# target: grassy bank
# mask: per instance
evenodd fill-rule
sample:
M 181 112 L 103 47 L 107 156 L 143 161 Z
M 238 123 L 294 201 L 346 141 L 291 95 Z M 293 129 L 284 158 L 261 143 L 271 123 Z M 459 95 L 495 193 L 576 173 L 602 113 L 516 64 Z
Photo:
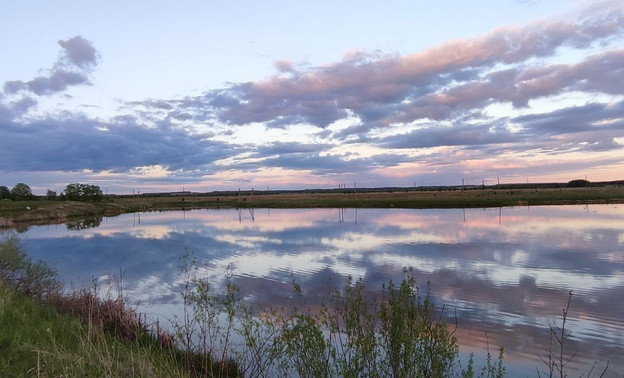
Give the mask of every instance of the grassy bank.
M 21 248 L 18 239 L 14 236 L 0 238 L 0 377 L 36 376 L 41 377 L 164 377 L 235 376 L 236 366 L 230 363 L 214 363 L 210 357 L 197 354 L 177 346 L 173 335 L 147 323 L 146 319 L 131 307 L 128 300 L 121 295 L 113 297 L 95 288 L 68 293 L 64 292 L 55 272 L 42 262 L 33 262 Z M 213 370 L 229 374 L 212 374 Z
M 110 216 L 141 211 L 152 211 L 213 208 L 312 208 L 316 207 L 337 208 L 459 208 L 550 205 L 608 203 L 624 203 L 624 187 L 615 185 L 600 187 L 568 188 L 492 188 L 463 190 L 449 187 L 445 190 L 413 190 L 407 189 L 369 190 L 363 189 L 359 191 L 349 190 L 317 192 L 313 191 L 285 192 L 229 192 L 206 194 L 190 194 L 182 196 L 143 196 L 129 197 L 110 196 L 99 202 L 53 201 L 0 201 L 0 228 L 18 227 L 22 225 L 54 223 L 63 223 L 77 218 L 93 216 Z
M 133 341 L 109 335 L 93 324 L 86 324 L 75 317 L 60 314 L 53 306 L 36 301 L 4 283 L 0 281 L 0 376 L 7 377 L 30 376 L 64 376 L 69 377 L 88 376 L 129 377 L 134 376 L 149 377 L 178 377 L 185 376 L 184 370 L 177 364 L 168 351 L 164 350 L 154 341 Z

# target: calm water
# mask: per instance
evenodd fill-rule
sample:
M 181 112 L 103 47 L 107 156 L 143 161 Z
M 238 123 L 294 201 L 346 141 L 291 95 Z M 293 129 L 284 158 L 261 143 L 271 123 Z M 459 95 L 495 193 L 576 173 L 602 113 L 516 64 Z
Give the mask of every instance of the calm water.
M 167 318 L 177 311 L 180 301 L 179 262 L 182 255 L 190 251 L 210 268 L 209 273 L 215 285 L 222 285 L 228 268 L 233 272 L 235 281 L 251 300 L 267 306 L 280 303 L 292 293 L 290 282 L 294 277 L 308 293 L 324 295 L 328 279 L 341 283 L 346 275 L 363 278 L 368 288 L 378 288 L 390 279 L 401 280 L 403 267 L 413 266 L 417 282 L 423 286 L 429 280 L 436 303 L 446 304 L 447 313 L 457 314 L 459 328 L 456 334 L 464 351 L 479 351 L 486 347 L 485 332 L 491 345 L 505 346 L 507 364 L 512 374 L 536 375 L 536 369 L 544 367 L 536 355 L 547 349 L 549 338 L 548 324 L 559 322 L 569 289 L 573 291 L 568 327 L 572 333 L 568 350 L 577 352 L 578 371 L 588 373 L 594 360 L 600 361 L 595 370 L 609 361 L 609 376 L 621 376 L 624 371 L 624 205 L 573 206 L 488 209 L 405 210 L 401 209 L 306 209 L 205 210 L 134 214 L 76 224 L 32 227 L 21 235 L 27 250 L 33 258 L 50 262 L 73 287 L 89 286 L 93 279 L 103 281 L 122 272 L 124 285 L 133 299 L 141 301 L 143 310 Z

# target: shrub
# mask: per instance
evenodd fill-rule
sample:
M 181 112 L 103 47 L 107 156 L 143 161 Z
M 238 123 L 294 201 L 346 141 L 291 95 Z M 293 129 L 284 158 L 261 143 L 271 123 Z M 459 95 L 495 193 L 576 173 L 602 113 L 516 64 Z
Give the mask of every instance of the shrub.
M 328 287 L 327 302 L 314 306 L 307 306 L 302 288 L 293 281 L 294 293 L 290 306 L 276 310 L 259 309 L 260 316 L 254 316 L 251 308 L 244 304 L 238 289 L 228 276 L 227 293 L 217 294 L 202 276 L 206 267 L 198 267 L 186 260 L 183 271 L 183 296 L 185 304 L 184 318 L 175 325 L 178 339 L 183 346 L 206 356 L 211 355 L 215 361 L 235 361 L 241 374 L 254 376 L 277 375 L 283 376 L 400 377 L 453 377 L 502 377 L 504 372 L 502 347 L 497 362 L 490 358 L 489 351 L 486 366 L 476 375 L 473 360 L 463 370 L 460 364 L 457 341 L 453 335 L 454 328 L 450 329 L 442 319 L 443 309 L 436 309 L 427 289 L 424 295 L 416 284 L 411 269 L 405 269 L 403 278 L 400 284 L 389 281 L 380 295 L 366 292 L 363 281 L 348 278 L 343 288 Z M 234 343 L 231 332 L 237 333 L 242 342 Z M 213 369 L 212 375 L 226 376 L 225 372 Z
M 55 271 L 42 261 L 33 262 L 22 249 L 16 234 L 12 234 L 0 240 L 0 278 L 21 292 L 31 297 L 40 298 L 45 298 L 60 293 L 62 285 L 58 280 Z

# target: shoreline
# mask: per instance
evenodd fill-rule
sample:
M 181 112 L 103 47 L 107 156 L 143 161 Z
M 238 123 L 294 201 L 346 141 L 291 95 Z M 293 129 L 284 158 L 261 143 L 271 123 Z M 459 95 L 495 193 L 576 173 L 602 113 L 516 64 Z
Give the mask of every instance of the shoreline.
M 398 188 L 389 190 L 376 190 L 366 189 L 323 192 L 307 191 L 269 193 L 257 191 L 197 194 L 149 196 L 109 196 L 97 202 L 34 200 L 35 201 L 0 201 L 0 229 L 17 228 L 34 225 L 58 224 L 91 217 L 115 216 L 135 212 L 226 208 L 401 208 L 422 209 L 445 208 L 485 208 L 523 206 L 594 204 L 617 204 L 624 203 L 624 186 L 605 186 L 601 187 L 567 188 L 486 188 L 427 190 L 414 190 Z

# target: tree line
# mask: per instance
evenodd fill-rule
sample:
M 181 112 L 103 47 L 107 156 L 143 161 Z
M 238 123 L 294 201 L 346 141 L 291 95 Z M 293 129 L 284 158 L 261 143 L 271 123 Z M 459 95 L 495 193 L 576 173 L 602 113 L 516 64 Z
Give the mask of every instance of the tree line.
M 99 201 L 104 197 L 99 186 L 95 185 L 78 183 L 73 183 L 67 185 L 64 191 L 57 195 L 56 191 L 51 190 L 47 190 L 46 195 L 42 198 L 51 200 L 61 200 L 84 201 Z M 41 198 L 33 194 L 31 189 L 26 183 L 17 183 L 11 190 L 6 186 L 0 186 L 0 200 L 13 200 L 17 201 L 32 200 Z

